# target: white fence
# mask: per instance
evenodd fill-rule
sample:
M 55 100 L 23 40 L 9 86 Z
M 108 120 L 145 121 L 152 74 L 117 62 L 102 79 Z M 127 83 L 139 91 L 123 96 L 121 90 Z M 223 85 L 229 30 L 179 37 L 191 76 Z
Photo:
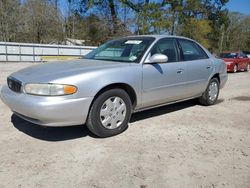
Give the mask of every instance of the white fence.
M 76 57 L 74 58 L 80 57 L 85 55 L 89 52 L 96 48 L 97 47 L 89 46 L 78 46 L 58 45 L 40 44 L 26 43 L 22 43 L 4 42 L 0 42 L 0 62 L 18 62 L 25 61 L 25 62 L 29 61 L 33 62 L 40 61 L 45 61 L 46 58 L 49 59 L 49 57 Z

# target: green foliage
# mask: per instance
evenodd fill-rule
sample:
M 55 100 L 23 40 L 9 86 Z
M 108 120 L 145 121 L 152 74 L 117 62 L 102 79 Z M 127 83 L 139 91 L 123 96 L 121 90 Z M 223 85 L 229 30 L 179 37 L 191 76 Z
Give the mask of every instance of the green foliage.
M 97 45 L 109 39 L 120 36 L 124 36 L 134 34 L 155 34 L 168 33 L 174 35 L 182 35 L 196 40 L 214 52 L 219 52 L 225 50 L 250 50 L 250 17 L 242 15 L 238 13 L 229 13 L 225 6 L 228 0 L 65 0 L 69 3 L 67 9 L 68 14 L 63 18 L 58 7 L 58 0 L 26 0 L 22 3 L 18 0 L 0 0 L 0 41 L 34 42 L 47 43 L 53 42 L 62 43 L 65 38 L 73 38 L 86 40 L 88 45 Z
M 223 41 L 222 42 L 222 49 L 227 50 L 241 50 L 250 51 L 250 16 L 246 16 L 239 13 L 237 13 L 233 12 L 235 13 L 231 13 L 227 16 L 229 17 L 229 21 L 225 27 L 223 27 L 222 32 L 224 33 L 225 37 Z
M 202 19 L 198 20 L 194 18 L 189 18 L 191 19 L 188 19 L 181 29 L 180 34 L 187 37 L 191 38 L 201 43 L 204 47 L 209 48 L 211 47 L 209 42 L 208 35 L 211 31 L 211 27 L 209 21 L 204 19 Z
M 148 34 L 152 33 L 159 34 L 163 31 L 166 31 L 170 26 L 170 24 L 168 20 L 164 18 L 166 17 L 164 11 L 161 11 L 161 7 L 159 4 L 155 3 L 149 3 L 151 4 L 146 4 L 142 6 L 142 11 L 141 11 L 138 13 L 136 22 L 138 26 L 138 30 L 137 33 L 142 34 Z

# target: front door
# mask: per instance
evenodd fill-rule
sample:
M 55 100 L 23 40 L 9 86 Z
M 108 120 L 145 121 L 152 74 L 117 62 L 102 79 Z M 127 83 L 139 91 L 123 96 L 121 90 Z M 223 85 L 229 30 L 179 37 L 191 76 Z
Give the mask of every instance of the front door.
M 155 54 L 161 53 L 162 54 L 167 55 L 168 59 L 167 63 L 143 64 L 143 81 L 142 85 L 143 89 L 142 94 L 142 107 L 147 107 L 156 105 L 185 98 L 185 92 L 186 88 L 185 84 L 186 78 L 186 62 L 179 62 L 179 52 L 175 38 L 165 38 L 159 40 L 152 49 L 149 55 L 149 57 Z

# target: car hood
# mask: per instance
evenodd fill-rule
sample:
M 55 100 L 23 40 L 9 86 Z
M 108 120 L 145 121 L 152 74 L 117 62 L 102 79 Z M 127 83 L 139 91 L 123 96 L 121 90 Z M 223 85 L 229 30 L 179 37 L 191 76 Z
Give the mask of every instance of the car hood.
M 121 67 L 128 66 L 131 64 L 129 63 L 125 63 L 109 61 L 93 60 L 85 59 L 82 59 L 78 60 L 54 62 L 45 63 L 33 66 L 27 67 L 29 68 L 22 69 L 10 75 L 11 76 L 21 81 L 22 82 L 46 82 L 64 77 L 95 71 L 97 71 L 103 69 Z

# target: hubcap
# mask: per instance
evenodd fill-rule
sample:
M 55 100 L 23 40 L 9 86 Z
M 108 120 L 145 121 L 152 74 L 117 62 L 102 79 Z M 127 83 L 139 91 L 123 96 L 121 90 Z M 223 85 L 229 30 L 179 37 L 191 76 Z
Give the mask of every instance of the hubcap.
M 119 97 L 111 97 L 105 101 L 102 106 L 100 112 L 100 118 L 102 125 L 106 128 L 110 129 L 114 129 L 120 126 L 123 122 L 125 118 L 126 114 L 126 106 L 124 101 Z
M 210 82 L 208 96 L 209 96 L 209 100 L 214 101 L 216 98 L 218 94 L 218 84 L 216 82 L 212 82 L 211 84 Z
M 237 72 L 237 66 L 235 64 L 233 70 L 234 73 Z

